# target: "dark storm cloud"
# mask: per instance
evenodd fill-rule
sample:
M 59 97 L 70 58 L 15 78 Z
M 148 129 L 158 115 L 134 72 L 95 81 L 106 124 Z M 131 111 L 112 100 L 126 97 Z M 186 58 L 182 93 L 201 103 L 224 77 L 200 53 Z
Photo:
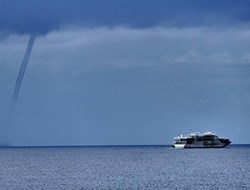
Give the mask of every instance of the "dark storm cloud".
M 79 25 L 85 27 L 104 27 L 123 26 L 137 28 L 145 28 L 158 26 L 169 27 L 174 27 L 218 25 L 234 25 L 249 22 L 250 18 L 250 14 L 249 9 L 250 5 L 250 1 L 246 0 L 170 0 L 159 0 L 156 2 L 152 0 L 79 0 L 18 0 L 2 0 L 0 3 L 0 29 L 5 36 L 10 33 L 42 35 L 58 29 L 63 25 Z

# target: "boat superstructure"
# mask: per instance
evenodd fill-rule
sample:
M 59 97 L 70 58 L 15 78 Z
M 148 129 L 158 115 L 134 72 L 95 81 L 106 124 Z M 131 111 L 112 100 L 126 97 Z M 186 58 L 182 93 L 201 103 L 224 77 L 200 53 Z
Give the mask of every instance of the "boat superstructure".
M 219 137 L 214 133 L 210 132 L 206 132 L 202 134 L 197 132 L 193 133 L 192 133 L 187 136 L 180 135 L 174 138 L 173 148 L 221 148 L 228 146 L 231 142 L 229 139 L 225 138 Z

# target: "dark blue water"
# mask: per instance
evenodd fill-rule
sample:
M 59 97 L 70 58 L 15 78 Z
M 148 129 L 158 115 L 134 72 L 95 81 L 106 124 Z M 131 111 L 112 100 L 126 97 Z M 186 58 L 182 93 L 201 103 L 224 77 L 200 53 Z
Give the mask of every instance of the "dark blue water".
M 0 148 L 0 190 L 22 190 L 33 189 L 38 190 L 42 189 L 61 190 L 102 189 L 186 189 L 210 189 L 229 190 L 250 189 L 250 146 L 232 146 L 222 149 L 186 149 L 176 150 L 169 147 L 157 146 L 148 146 L 144 147 L 72 147 L 28 148 Z

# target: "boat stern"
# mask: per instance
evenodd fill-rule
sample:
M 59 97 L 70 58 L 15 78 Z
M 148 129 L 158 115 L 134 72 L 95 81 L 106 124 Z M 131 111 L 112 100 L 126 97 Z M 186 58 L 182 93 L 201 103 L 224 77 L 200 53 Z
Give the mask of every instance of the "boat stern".
M 173 146 L 172 144 L 173 148 L 179 149 L 184 148 L 185 148 L 185 144 L 173 144 Z

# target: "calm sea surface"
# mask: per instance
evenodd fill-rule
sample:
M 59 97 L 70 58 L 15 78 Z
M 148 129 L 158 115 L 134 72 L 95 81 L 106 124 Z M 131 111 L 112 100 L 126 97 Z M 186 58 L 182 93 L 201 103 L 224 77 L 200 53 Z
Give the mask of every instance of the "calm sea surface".
M 220 149 L 183 149 L 179 150 L 168 147 L 161 146 L 121 147 L 66 147 L 34 148 L 0 148 L 0 190 L 27 190 L 31 189 L 38 190 L 42 189 L 47 190 L 72 190 L 95 189 L 165 189 L 208 189 L 231 190 L 250 189 L 250 146 L 232 146 L 228 148 Z

